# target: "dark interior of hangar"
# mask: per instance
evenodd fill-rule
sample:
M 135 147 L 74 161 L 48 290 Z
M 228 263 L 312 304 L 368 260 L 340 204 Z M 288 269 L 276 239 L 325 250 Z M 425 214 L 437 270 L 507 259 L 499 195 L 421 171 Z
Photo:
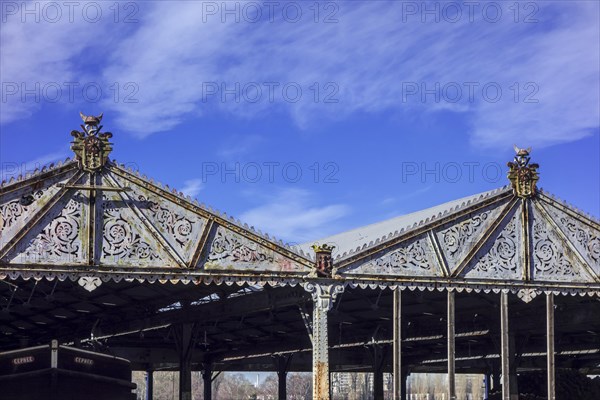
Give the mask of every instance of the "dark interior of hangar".
M 277 357 L 287 357 L 286 371 L 312 371 L 312 298 L 302 287 L 282 287 L 214 284 L 150 283 L 136 281 L 106 282 L 91 293 L 73 281 L 20 280 L 0 283 L 1 327 L 0 347 L 2 351 L 47 344 L 53 340 L 79 348 L 97 351 L 130 360 L 134 370 L 179 370 L 181 366 L 181 339 L 187 329 L 190 336 L 189 363 L 193 371 L 277 371 Z M 389 289 L 348 288 L 335 299 L 328 321 L 331 371 L 384 373 L 392 371 L 393 325 L 393 291 Z M 447 372 L 448 358 L 447 316 L 448 296 L 446 291 L 404 289 L 401 298 L 402 371 L 405 375 L 420 372 Z M 455 351 L 456 373 L 486 373 L 498 385 L 501 369 L 500 294 L 470 291 L 455 294 Z M 600 373 L 600 302 L 596 297 L 567 295 L 554 297 L 556 369 L 576 369 L 588 374 Z M 508 295 L 510 343 L 514 372 L 546 369 L 546 295 L 539 296 L 526 303 L 514 295 Z

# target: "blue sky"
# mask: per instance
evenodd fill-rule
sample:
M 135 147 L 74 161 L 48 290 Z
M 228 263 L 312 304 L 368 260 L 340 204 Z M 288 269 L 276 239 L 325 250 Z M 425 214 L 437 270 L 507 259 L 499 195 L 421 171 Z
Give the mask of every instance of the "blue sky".
M 506 163 L 514 156 L 513 145 L 533 147 L 532 159 L 540 164 L 540 186 L 597 218 L 600 214 L 600 108 L 599 3 L 595 1 L 460 2 L 356 1 L 203 2 L 199 1 L 93 2 L 6 2 L 1 2 L 1 65 L 0 158 L 3 178 L 70 156 L 70 130 L 80 127 L 79 110 L 89 115 L 104 112 L 104 129 L 114 133 L 114 159 L 289 242 L 302 242 L 506 185 Z

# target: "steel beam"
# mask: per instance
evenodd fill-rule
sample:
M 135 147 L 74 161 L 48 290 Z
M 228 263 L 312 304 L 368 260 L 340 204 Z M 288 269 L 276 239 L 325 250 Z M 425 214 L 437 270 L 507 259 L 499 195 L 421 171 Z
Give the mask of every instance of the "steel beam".
M 555 385 L 555 332 L 554 297 L 553 293 L 548 293 L 546 299 L 547 342 L 547 382 L 548 400 L 556 400 Z
M 451 400 L 456 400 L 455 367 L 455 292 L 451 291 L 447 291 L 447 335 L 448 367 L 448 398 Z
M 401 311 L 402 297 L 401 289 L 399 287 L 394 290 L 393 305 L 393 396 L 393 400 L 402 400 L 402 388 L 405 384 L 405 379 L 403 384 L 404 377 L 402 373 L 401 340 L 401 325 L 402 315 Z

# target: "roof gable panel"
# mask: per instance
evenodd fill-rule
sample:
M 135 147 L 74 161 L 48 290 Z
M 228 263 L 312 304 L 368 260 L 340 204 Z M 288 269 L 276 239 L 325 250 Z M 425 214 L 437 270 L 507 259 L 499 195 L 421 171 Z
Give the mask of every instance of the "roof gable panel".
M 99 203 L 102 211 L 102 234 L 100 247 L 99 264 L 107 266 L 134 267 L 138 268 L 151 267 L 173 267 L 177 263 L 171 258 L 135 214 L 130 203 L 122 198 L 118 193 L 110 192 L 104 192 Z
M 45 180 L 37 180 L 33 181 L 28 184 L 20 186 L 11 191 L 0 194 L 0 237 L 0 249 L 6 243 L 7 238 L 11 238 L 28 224 L 34 214 L 33 210 L 40 209 L 54 197 L 61 188 L 56 184 L 63 184 L 71 178 L 76 173 L 76 169 L 68 169 L 54 175 Z
M 571 249 L 566 241 L 561 238 L 559 233 L 554 229 L 553 224 L 546 220 L 535 207 L 532 211 L 534 215 L 533 221 L 532 234 L 533 245 L 532 248 L 532 271 L 533 279 L 539 281 L 582 282 L 593 281 L 593 278 L 586 272 L 586 268 Z
M 114 174 L 110 174 L 113 179 L 122 187 L 128 187 L 128 192 L 129 196 L 135 203 L 140 211 L 150 222 L 171 247 L 187 265 L 191 262 L 200 237 L 207 224 L 207 219 L 203 218 L 180 205 L 166 200 L 165 198 L 130 181 L 126 181 L 121 176 Z
M 255 272 L 259 271 L 270 272 L 310 272 L 310 269 L 303 265 L 287 258 L 270 248 L 253 241 L 231 230 L 227 229 L 222 226 L 218 226 L 212 233 L 210 238 L 206 256 L 201 261 L 199 267 L 203 265 L 205 270 L 227 270 L 249 272 Z
M 515 204 L 491 236 L 476 254 L 471 261 L 460 275 L 467 279 L 473 279 L 514 280 L 523 279 L 524 273 L 523 269 L 525 254 L 521 227 L 522 223 L 522 219 L 519 206 Z
M 350 264 L 337 272 L 344 275 L 367 275 L 393 277 L 420 276 L 442 276 L 442 270 L 436 258 L 434 248 L 427 234 L 423 234 L 381 251 L 366 259 Z
M 486 233 L 494 224 L 507 204 L 508 199 L 503 199 L 502 201 L 493 203 L 481 209 L 472 212 L 442 226 L 435 234 L 451 276 L 462 264 L 473 248 L 483 237 Z
M 84 259 L 84 249 L 85 225 L 87 209 L 85 205 L 88 200 L 82 193 L 76 192 L 72 197 L 63 199 L 50 209 L 37 225 L 31 226 L 24 237 L 3 259 L 13 264 L 25 264 L 46 265 L 50 264 L 63 265 L 82 264 Z
M 548 213 L 556 225 L 581 257 L 585 260 L 586 264 L 590 266 L 596 277 L 600 277 L 600 226 L 587 218 L 580 216 L 578 217 L 571 212 L 567 212 L 564 208 L 555 202 L 542 197 L 540 202 L 538 202 L 539 206 Z

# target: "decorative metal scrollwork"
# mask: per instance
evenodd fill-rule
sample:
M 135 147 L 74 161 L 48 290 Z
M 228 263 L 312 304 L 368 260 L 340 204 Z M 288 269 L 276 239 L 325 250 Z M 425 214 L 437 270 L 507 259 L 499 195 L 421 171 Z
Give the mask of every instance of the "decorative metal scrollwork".
M 163 206 L 156 202 L 149 200 L 143 195 L 139 195 L 138 200 L 146 203 L 151 214 L 165 232 L 167 232 L 173 236 L 176 242 L 180 247 L 184 248 L 190 240 L 194 222 L 187 218 Z
M 401 247 L 383 256 L 372 262 L 377 268 L 393 269 L 418 269 L 427 271 L 431 270 L 432 266 L 430 259 L 431 250 L 422 242 L 427 239 L 421 239 L 423 240 L 418 240 L 405 247 Z
M 25 205 L 20 199 L 16 199 L 0 206 L 0 230 L 10 229 L 14 224 L 17 221 L 23 216 L 24 216 L 29 209 L 29 204 Z M 42 190 L 38 190 L 31 194 L 34 200 L 34 201 L 39 199 L 43 196 L 44 192 Z
M 265 261 L 271 262 L 275 261 L 272 252 L 267 252 L 258 244 L 248 241 L 243 241 L 235 235 L 218 230 L 212 243 L 208 261 L 227 261 L 249 263 L 253 263 Z
M 510 274 L 516 271 L 518 266 L 517 245 L 518 240 L 517 225 L 517 218 L 516 214 L 507 224 L 503 230 L 493 242 L 491 246 L 485 254 L 481 256 L 474 268 L 475 271 L 498 277 L 502 277 L 506 274 Z
M 28 258 L 45 259 L 52 258 L 56 259 L 71 258 L 75 258 L 78 254 L 81 247 L 81 243 L 78 239 L 80 227 L 80 223 L 82 208 L 81 202 L 71 199 L 66 205 L 59 216 L 53 219 L 47 227 L 38 235 L 33 239 L 24 254 Z
M 571 278 L 580 277 L 580 272 L 575 268 L 562 250 L 560 250 L 556 242 L 558 239 L 549 233 L 547 225 L 544 221 L 536 221 L 533 227 L 534 251 L 535 263 L 535 272 L 538 274 L 548 275 L 558 277 L 566 277 Z
M 104 256 L 108 257 L 110 256 L 119 258 L 140 259 L 147 259 L 151 260 L 160 259 L 160 257 L 151 246 L 148 242 L 144 241 L 140 235 L 133 231 L 131 223 L 122 217 L 122 213 L 112 201 L 106 201 L 103 203 L 104 211 L 104 229 L 103 227 L 104 242 L 102 250 Z
M 484 224 L 490 213 L 490 211 L 483 212 L 483 213 L 476 215 L 469 219 L 464 221 L 457 225 L 453 226 L 442 232 L 442 244 L 451 256 L 454 256 L 465 244 L 469 242 L 472 238 L 480 229 Z

